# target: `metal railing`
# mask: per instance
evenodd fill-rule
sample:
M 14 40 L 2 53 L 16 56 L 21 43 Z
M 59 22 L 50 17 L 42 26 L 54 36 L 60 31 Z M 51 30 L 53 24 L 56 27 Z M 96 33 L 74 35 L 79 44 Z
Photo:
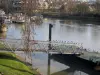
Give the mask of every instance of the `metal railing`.
M 28 43 L 30 47 L 30 51 L 33 51 L 31 52 L 36 51 L 45 52 L 50 51 L 51 52 L 66 53 L 82 53 L 84 51 L 86 50 L 83 50 L 82 44 L 78 43 L 75 43 L 71 41 L 72 42 L 66 41 L 57 41 L 59 40 L 48 42 L 50 41 L 46 41 L 34 40 L 30 40 Z M 25 41 L 21 39 L 0 39 L 0 41 L 4 46 L 5 48 L 3 49 L 7 49 L 10 50 L 11 49 L 13 51 L 24 51 L 25 43 L 24 45 Z M 51 48 L 49 51 L 48 47 L 50 43 L 51 44 Z

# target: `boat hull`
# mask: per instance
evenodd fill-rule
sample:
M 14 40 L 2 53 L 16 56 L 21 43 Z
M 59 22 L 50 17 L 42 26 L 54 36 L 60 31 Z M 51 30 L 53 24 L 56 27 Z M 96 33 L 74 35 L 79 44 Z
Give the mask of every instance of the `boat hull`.
M 16 23 L 21 24 L 26 22 L 24 21 L 12 21 L 12 23 Z

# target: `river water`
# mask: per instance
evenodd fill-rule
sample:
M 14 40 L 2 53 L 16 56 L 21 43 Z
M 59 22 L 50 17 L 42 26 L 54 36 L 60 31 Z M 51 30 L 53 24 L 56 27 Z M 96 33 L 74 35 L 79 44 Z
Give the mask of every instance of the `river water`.
M 68 20 L 52 19 L 44 19 L 42 24 L 35 26 L 33 31 L 34 31 L 35 34 L 34 37 L 35 40 L 41 40 L 45 41 L 48 40 L 48 33 L 49 27 L 49 23 L 52 23 L 53 24 L 52 33 L 52 40 L 70 41 L 72 41 L 78 43 L 82 43 L 83 47 L 86 48 L 91 49 L 89 50 L 94 50 L 99 51 L 100 49 L 100 24 L 99 22 L 91 21 L 72 20 Z M 69 72 L 65 70 L 70 68 L 71 67 L 60 63 L 57 61 L 53 59 L 49 60 L 51 61 L 50 69 L 51 71 L 49 72 L 53 75 L 91 75 L 89 74 L 79 70 L 77 70 L 70 72 Z M 48 55 L 49 54 L 45 53 L 39 52 L 41 53 L 33 53 L 33 66 L 40 69 L 38 69 L 43 75 L 47 75 L 48 63 Z M 22 38 L 22 34 L 24 26 L 25 25 L 7 24 L 8 28 L 8 31 L 5 33 L 0 35 L 3 37 L 6 38 L 14 38 L 18 39 Z M 88 68 L 87 70 L 89 70 Z

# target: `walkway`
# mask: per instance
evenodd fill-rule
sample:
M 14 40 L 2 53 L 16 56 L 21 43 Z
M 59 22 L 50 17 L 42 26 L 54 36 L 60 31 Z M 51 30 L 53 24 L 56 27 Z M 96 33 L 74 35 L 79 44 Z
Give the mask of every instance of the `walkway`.
M 28 43 L 28 44 L 24 41 L 25 40 L 17 39 L 0 39 L 0 43 L 1 41 L 2 45 L 5 45 L 5 48 L 1 48 L 1 50 L 6 50 L 11 51 L 9 50 L 16 51 L 24 51 L 24 48 L 28 45 L 29 47 L 30 49 L 29 50 L 33 52 L 34 51 L 45 52 L 49 52 L 47 51 L 52 52 L 53 52 L 65 54 L 75 54 L 84 53 L 82 52 L 86 50 L 82 49 L 82 45 L 78 43 L 69 42 L 63 41 L 50 41 L 52 42 L 46 41 L 34 40 L 30 40 Z M 47 47 L 50 45 L 52 47 Z
M 0 51 L 14 51 L 12 52 L 16 51 L 20 51 L 35 52 L 49 52 L 55 54 L 72 54 L 70 55 L 74 54 L 78 55 L 76 54 L 80 55 L 79 57 L 83 59 L 84 59 L 94 62 L 100 62 L 100 53 L 96 52 L 92 52 L 87 49 L 83 49 L 82 44 L 70 42 L 62 41 L 50 41 L 52 42 L 47 41 L 33 40 L 29 40 L 28 44 L 26 41 L 25 41 L 21 39 L 0 39 L 0 43 L 5 47 L 1 48 L 3 47 L 0 47 Z M 49 47 L 50 46 L 52 47 Z

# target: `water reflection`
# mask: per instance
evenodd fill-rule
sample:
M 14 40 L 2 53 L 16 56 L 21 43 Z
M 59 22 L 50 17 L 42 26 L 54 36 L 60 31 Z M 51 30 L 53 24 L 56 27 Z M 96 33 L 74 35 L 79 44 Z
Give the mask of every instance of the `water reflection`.
M 7 36 L 7 32 L 4 32 L 0 33 L 0 38 L 6 39 Z
M 84 60 L 81 59 L 76 57 L 77 56 L 69 55 L 55 55 L 57 54 L 53 55 L 52 56 L 51 54 L 49 59 L 48 57 L 48 54 L 44 53 L 32 53 L 36 55 L 33 55 L 33 67 L 39 68 L 40 73 L 44 75 L 100 75 L 100 72 L 94 70 L 94 68 L 95 64 L 91 62 Z M 51 65 L 48 65 L 48 58 L 49 60 L 51 62 L 49 64 Z M 48 71 L 49 69 L 49 73 Z
M 100 22 L 99 21 L 95 21 L 91 20 L 92 21 L 86 20 L 88 21 L 84 20 L 66 20 L 62 19 L 64 20 L 60 20 L 60 23 L 65 24 L 70 24 L 70 25 L 74 24 L 78 25 L 76 24 L 83 25 L 100 25 Z
M 48 63 L 48 55 L 49 54 L 40 52 L 38 53 L 39 52 L 35 53 L 37 52 L 33 53 L 33 59 L 32 57 L 33 61 L 33 67 L 39 68 L 37 69 L 39 70 L 41 74 L 46 75 L 48 75 L 48 66 L 49 68 Z M 50 74 L 63 70 L 67 68 L 69 67 L 62 64 L 60 64 L 60 63 L 50 59 Z
M 8 25 L 7 38 L 11 38 L 20 39 L 22 38 L 22 27 L 21 26 L 23 25 L 16 24 L 18 25 L 14 24 L 8 24 L 7 27 Z

